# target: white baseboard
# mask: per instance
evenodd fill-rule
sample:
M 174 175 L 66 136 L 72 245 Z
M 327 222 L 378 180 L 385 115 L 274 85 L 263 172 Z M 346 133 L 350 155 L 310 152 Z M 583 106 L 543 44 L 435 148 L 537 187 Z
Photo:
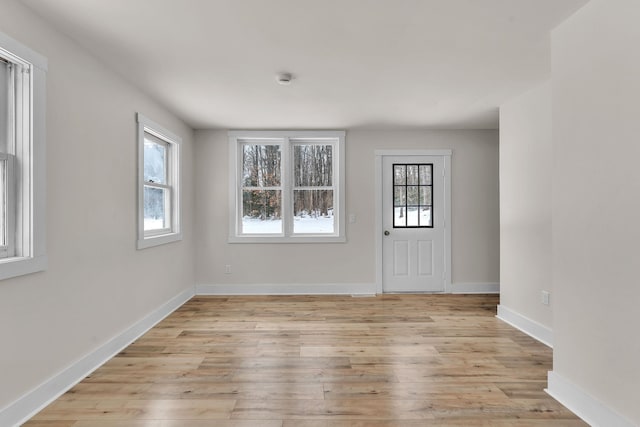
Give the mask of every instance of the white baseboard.
M 204 284 L 196 285 L 196 294 L 199 295 L 361 295 L 365 294 L 367 295 L 376 294 L 376 287 L 374 283 L 324 283 L 322 284 Z
M 117 354 L 142 335 L 194 296 L 194 290 L 190 288 L 181 293 L 136 323 L 95 350 L 73 363 L 68 367 L 12 403 L 0 410 L 0 426 L 17 426 L 23 423 L 71 388 L 100 366 Z
M 454 294 L 500 294 L 500 287 L 499 283 L 453 283 L 448 287 L 447 292 Z
M 513 310 L 503 305 L 498 305 L 497 310 L 497 317 L 501 320 L 511 325 L 546 345 L 553 348 L 553 330 L 533 320 L 528 318 Z
M 548 388 L 544 390 L 554 398 L 590 425 L 594 427 L 633 427 L 637 425 L 616 412 L 602 402 L 588 394 L 582 389 L 557 373 L 550 370 L 548 374 Z
M 320 283 L 318 284 L 202 284 L 196 285 L 196 295 L 313 295 L 376 295 L 376 283 Z M 446 291 L 453 294 L 499 294 L 499 283 L 453 283 Z

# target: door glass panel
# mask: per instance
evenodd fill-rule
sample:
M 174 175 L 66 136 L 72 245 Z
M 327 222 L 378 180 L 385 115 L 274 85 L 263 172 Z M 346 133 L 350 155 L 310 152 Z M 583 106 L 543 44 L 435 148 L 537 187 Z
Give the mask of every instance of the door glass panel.
M 420 189 L 420 197 L 419 204 L 422 206 L 431 206 L 432 204 L 432 198 L 431 187 L 429 186 L 421 186 Z
M 395 186 L 394 191 L 394 206 L 406 206 L 406 187 L 402 186 Z
M 402 206 L 398 207 L 394 207 L 394 226 L 395 228 L 402 227 L 406 227 L 406 208 L 405 206 Z
M 404 165 L 394 165 L 394 184 L 399 185 L 405 185 L 406 183 L 406 166 Z
M 419 218 L 420 222 L 420 226 L 431 227 L 432 225 L 432 216 L 431 207 L 420 207 L 420 216 Z
M 429 228 L 433 228 L 433 182 L 432 178 L 433 170 L 433 164 L 394 164 L 393 167 L 393 206 L 394 214 L 393 226 L 396 228 L 415 228 L 420 227 Z
M 419 204 L 419 187 L 417 186 L 408 186 L 407 189 L 407 205 L 410 206 L 418 206 Z
M 419 184 L 422 185 L 432 185 L 431 174 L 432 165 L 419 165 Z
M 419 175 L 418 171 L 419 171 L 418 165 L 407 165 L 407 184 L 410 185 L 418 185 L 419 183 Z

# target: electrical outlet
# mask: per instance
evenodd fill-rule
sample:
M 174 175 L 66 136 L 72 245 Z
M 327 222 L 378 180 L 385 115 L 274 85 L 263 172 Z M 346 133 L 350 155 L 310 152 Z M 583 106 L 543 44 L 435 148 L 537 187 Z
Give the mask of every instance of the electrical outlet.
M 357 214 L 350 214 L 348 218 L 349 219 L 349 223 L 356 223 L 357 218 L 356 215 Z
M 550 305 L 550 292 L 546 291 L 543 290 L 541 294 L 541 303 L 545 305 Z
M 225 274 L 231 274 L 232 272 L 232 270 L 231 265 L 225 265 L 225 270 L 224 268 Z

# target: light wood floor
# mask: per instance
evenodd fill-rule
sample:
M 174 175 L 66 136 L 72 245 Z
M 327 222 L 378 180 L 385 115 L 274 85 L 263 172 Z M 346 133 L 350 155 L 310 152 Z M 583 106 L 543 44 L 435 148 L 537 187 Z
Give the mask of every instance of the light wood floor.
M 543 391 L 553 356 L 550 349 L 495 318 L 498 296 L 424 295 L 389 295 L 367 298 L 325 296 L 311 297 L 196 297 L 26 423 L 30 427 L 96 427 L 113 426 L 138 427 L 219 426 L 223 427 L 472 426 L 586 426 L 581 421 Z

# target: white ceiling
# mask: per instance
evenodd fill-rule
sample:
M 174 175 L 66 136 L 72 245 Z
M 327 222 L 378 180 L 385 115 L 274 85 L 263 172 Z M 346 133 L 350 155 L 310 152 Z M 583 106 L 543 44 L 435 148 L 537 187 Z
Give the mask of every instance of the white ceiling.
M 537 84 L 549 76 L 549 32 L 588 0 L 22 0 L 27 5 L 195 128 L 497 128 L 499 104 Z M 295 78 L 291 86 L 279 86 L 274 77 L 280 71 L 292 72 Z

